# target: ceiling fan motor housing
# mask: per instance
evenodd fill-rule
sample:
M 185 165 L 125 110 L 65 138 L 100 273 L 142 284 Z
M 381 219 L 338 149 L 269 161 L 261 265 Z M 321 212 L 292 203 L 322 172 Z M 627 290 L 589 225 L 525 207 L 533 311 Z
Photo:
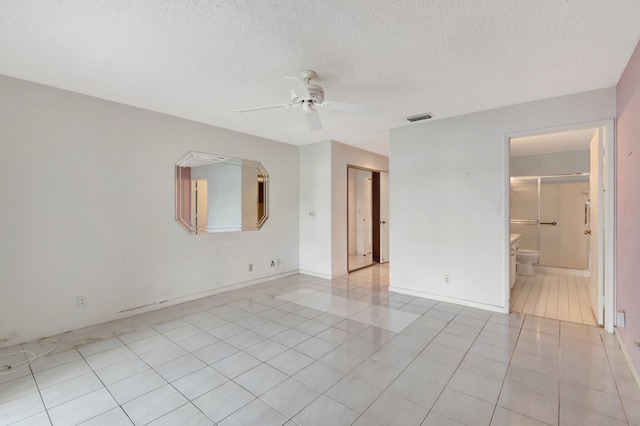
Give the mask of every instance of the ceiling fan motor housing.
M 298 104 L 304 101 L 311 100 L 315 104 L 320 104 L 324 102 L 324 92 L 323 88 L 317 85 L 309 83 L 306 83 L 306 86 L 309 93 L 310 97 L 309 99 L 303 99 L 299 97 L 296 93 L 292 91 L 291 96 L 291 100 L 293 104 Z

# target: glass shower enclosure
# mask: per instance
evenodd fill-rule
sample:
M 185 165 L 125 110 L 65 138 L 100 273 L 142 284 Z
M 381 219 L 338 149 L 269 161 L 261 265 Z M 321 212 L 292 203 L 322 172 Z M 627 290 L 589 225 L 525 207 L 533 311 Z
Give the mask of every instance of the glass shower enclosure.
M 571 175 L 511 177 L 510 203 L 511 219 L 511 233 L 521 234 L 521 248 L 540 251 L 539 265 L 546 266 L 585 270 L 589 269 L 589 237 L 584 233 L 587 222 L 585 215 L 589 200 L 589 173 Z

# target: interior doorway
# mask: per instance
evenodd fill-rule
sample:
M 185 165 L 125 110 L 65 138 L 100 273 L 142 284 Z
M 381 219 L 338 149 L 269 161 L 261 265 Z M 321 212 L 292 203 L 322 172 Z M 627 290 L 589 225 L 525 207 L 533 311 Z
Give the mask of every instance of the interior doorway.
M 387 263 L 389 258 L 389 243 L 388 214 L 389 210 L 388 191 L 388 172 L 373 170 L 349 165 L 347 171 L 347 222 L 348 236 L 347 240 L 348 266 L 349 272 L 365 268 L 377 263 Z
M 509 281 L 506 296 L 512 311 L 569 321 L 602 326 L 613 332 L 614 292 L 614 222 L 613 218 L 614 194 L 614 164 L 613 121 L 608 121 L 509 135 L 509 214 L 510 256 Z

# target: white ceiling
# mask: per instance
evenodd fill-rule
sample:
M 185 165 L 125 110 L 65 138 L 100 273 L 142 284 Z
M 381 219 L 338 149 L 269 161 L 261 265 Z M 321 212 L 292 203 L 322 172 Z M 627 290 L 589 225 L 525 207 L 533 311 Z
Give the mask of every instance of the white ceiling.
M 389 129 L 410 124 L 403 117 L 431 111 L 436 119 L 533 100 L 615 86 L 640 36 L 640 1 L 571 0 L 537 2 L 526 0 L 347 0 L 84 0 L 3 0 L 0 4 L 0 73 L 15 77 L 298 145 L 333 139 L 387 155 Z M 289 95 L 283 75 L 296 76 L 303 68 L 317 71 L 327 100 L 380 106 L 384 112 L 379 117 L 320 111 L 325 130 L 310 132 L 300 110 L 284 109 L 238 114 L 233 109 L 289 102 Z
M 510 140 L 510 156 L 521 156 L 584 150 L 590 149 L 590 142 L 595 133 L 596 129 L 590 129 L 586 129 L 554 133 L 520 138 L 514 138 Z

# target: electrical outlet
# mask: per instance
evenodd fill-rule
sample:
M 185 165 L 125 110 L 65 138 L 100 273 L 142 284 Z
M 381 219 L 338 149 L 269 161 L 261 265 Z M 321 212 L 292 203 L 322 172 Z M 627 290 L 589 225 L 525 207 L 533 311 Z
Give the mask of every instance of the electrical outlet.
M 251 262 L 248 266 L 248 270 L 249 272 L 253 271 L 253 265 Z
M 617 327 L 621 327 L 624 328 L 625 326 L 625 312 L 623 311 L 618 311 L 617 314 L 616 319 L 616 323 Z
M 451 279 L 450 275 L 446 274 L 444 276 L 444 284 L 446 285 L 450 285 L 451 283 Z
M 77 296 L 76 301 L 78 309 L 79 308 L 85 308 L 87 305 L 87 297 L 85 296 Z

